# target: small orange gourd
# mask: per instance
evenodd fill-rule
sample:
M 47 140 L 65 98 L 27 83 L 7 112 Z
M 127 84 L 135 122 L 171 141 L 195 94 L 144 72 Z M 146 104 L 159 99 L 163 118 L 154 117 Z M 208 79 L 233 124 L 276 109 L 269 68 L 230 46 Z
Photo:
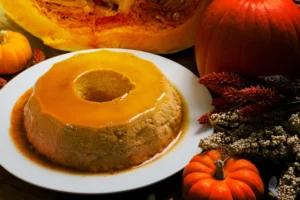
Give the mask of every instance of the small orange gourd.
M 263 198 L 264 190 L 264 186 L 259 174 L 258 169 L 252 163 L 245 159 L 240 159 L 236 157 L 229 157 L 226 161 L 222 160 L 224 156 L 220 151 L 215 150 L 211 150 L 204 153 L 195 155 L 187 165 L 183 172 L 182 195 L 185 200 L 199 200 L 204 199 L 211 200 L 220 199 L 224 200 L 241 199 L 259 199 Z
M 25 68 L 28 63 L 31 59 L 32 55 L 32 50 L 29 42 L 25 36 L 20 33 L 7 30 L 2 30 L 0 33 L 0 74 L 12 74 L 20 71 Z

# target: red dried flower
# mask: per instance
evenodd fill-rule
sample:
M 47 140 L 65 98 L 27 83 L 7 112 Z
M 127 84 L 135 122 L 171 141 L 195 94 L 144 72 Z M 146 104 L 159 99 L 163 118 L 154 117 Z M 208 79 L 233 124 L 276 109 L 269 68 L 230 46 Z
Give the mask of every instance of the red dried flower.
M 240 105 L 251 102 L 263 102 L 270 105 L 275 104 L 282 100 L 283 98 L 279 93 L 274 90 L 266 88 L 256 87 L 250 87 L 240 90 L 239 90 L 232 88 L 227 88 L 223 93 L 221 97 L 213 100 L 212 104 L 220 109 L 230 107 L 235 107 L 238 105 Z
M 198 121 L 200 125 L 201 124 L 210 124 L 210 116 L 215 113 L 217 113 L 217 111 L 215 110 L 208 112 L 199 117 Z
M 239 90 L 231 87 L 227 87 L 229 88 L 224 88 L 223 91 L 222 96 L 213 100 L 211 104 L 219 109 L 223 109 L 221 110 L 227 109 L 232 107 L 236 107 L 236 106 L 241 104 L 242 103 L 242 99 L 241 99 L 239 94 L 240 92 Z
M 39 49 L 35 49 L 33 52 L 33 64 L 36 64 L 41 62 L 45 60 L 46 58 L 45 54 Z
M 7 81 L 5 79 L 1 78 L 0 79 L 0 89 L 4 87 L 7 83 Z
M 211 112 L 207 112 L 209 113 L 206 113 L 201 116 L 200 116 L 198 120 L 199 124 L 209 124 L 209 119 L 211 115 Z
M 237 88 L 243 88 L 245 85 L 244 81 L 242 79 L 239 75 L 232 73 L 227 72 L 224 72 L 220 73 L 214 73 L 206 75 L 200 78 L 199 78 L 198 82 L 201 84 L 206 84 L 224 86 L 232 87 Z
M 252 104 L 244 107 L 240 109 L 240 115 L 245 118 L 253 117 L 261 115 L 261 114 L 266 112 L 273 106 L 271 106 L 268 104 L 261 102 L 263 103 Z
M 229 109 L 233 107 L 232 103 L 225 101 L 223 97 L 218 97 L 220 98 L 216 98 L 212 100 L 212 104 L 210 104 L 216 108 L 216 109 L 220 111 L 224 111 Z
M 206 85 L 213 93 L 218 95 L 222 95 L 224 91 L 225 90 L 229 87 L 239 89 L 243 88 L 246 85 L 244 81 L 241 76 L 238 75 L 238 74 L 226 72 L 221 72 L 223 73 L 214 73 L 206 75 L 198 79 L 198 83 Z
M 240 76 L 236 74 L 223 72 L 224 73 L 215 73 L 204 76 L 199 79 L 199 83 L 204 84 L 208 87 L 215 93 L 221 97 L 214 98 L 211 105 L 215 107 L 215 111 L 220 112 L 226 111 L 234 109 L 240 109 L 241 115 L 243 117 L 251 117 L 256 116 L 269 111 L 272 108 L 277 105 L 284 100 L 284 96 L 276 90 L 259 86 L 253 86 L 245 87 L 251 83 Z M 198 120 L 200 124 L 205 124 L 209 123 L 209 118 L 212 113 L 208 113 L 201 116 Z
M 244 99 L 245 100 L 257 102 L 263 102 L 270 105 L 275 104 L 282 100 L 283 98 L 277 91 L 270 89 L 266 88 L 254 87 L 248 87 L 250 88 L 246 88 L 240 91 L 239 90 L 239 95 L 242 100 Z

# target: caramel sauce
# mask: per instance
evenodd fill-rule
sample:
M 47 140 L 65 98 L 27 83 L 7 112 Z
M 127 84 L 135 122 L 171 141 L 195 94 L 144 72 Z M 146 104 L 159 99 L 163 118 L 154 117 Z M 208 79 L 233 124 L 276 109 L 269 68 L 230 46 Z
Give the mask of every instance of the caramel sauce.
M 34 149 L 28 140 L 26 136 L 26 132 L 23 121 L 24 121 L 24 107 L 29 98 L 32 93 L 32 89 L 29 89 L 19 98 L 14 107 L 11 116 L 10 135 L 12 139 L 14 144 L 17 148 L 26 158 L 35 163 L 43 167 L 53 170 L 62 172 L 67 173 L 82 175 L 107 175 L 120 173 L 125 172 L 129 170 L 133 170 L 139 167 L 144 166 L 160 158 L 167 152 L 171 151 L 176 145 L 185 132 L 188 122 L 188 113 L 186 103 L 182 95 L 178 92 L 181 97 L 182 102 L 183 106 L 183 117 L 181 127 L 179 132 L 177 136 L 162 152 L 155 155 L 151 158 L 138 166 L 134 166 L 130 168 L 118 171 L 112 172 L 100 172 L 96 173 L 90 172 L 84 172 L 68 168 L 55 163 L 51 161 L 44 156 L 40 154 L 36 151 Z
M 63 124 L 72 124 L 80 126 L 88 126 L 97 128 L 109 126 L 111 123 L 116 124 L 121 124 L 143 112 L 154 108 L 160 96 L 165 93 L 168 87 L 167 81 L 163 73 L 151 62 L 138 57 L 130 53 L 103 50 L 94 52 L 78 54 L 55 64 L 42 76 L 37 81 L 34 88 L 34 98 L 39 104 L 41 109 L 45 112 L 57 117 Z M 92 88 L 94 84 L 98 87 L 108 88 L 117 91 L 122 87 L 131 88 L 131 85 L 135 85 L 134 89 L 129 89 L 131 94 L 124 98 L 117 98 L 113 101 L 105 101 L 100 104 L 93 101 L 87 101 L 77 94 L 77 89 L 73 87 L 75 86 L 78 78 L 88 76 L 89 78 L 83 78 L 82 84 L 84 88 Z M 117 80 L 122 84 L 115 85 L 113 80 Z M 88 84 L 84 84 L 88 79 Z M 127 92 L 129 90 L 123 89 Z

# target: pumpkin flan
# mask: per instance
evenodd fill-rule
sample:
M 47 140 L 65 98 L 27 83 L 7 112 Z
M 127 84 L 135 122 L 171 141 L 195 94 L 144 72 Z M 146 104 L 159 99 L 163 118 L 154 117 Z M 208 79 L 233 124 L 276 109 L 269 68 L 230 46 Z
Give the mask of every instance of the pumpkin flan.
M 64 166 L 83 171 L 98 172 L 109 172 L 124 169 L 141 164 L 166 148 L 176 137 L 180 129 L 182 118 L 182 104 L 180 96 L 169 80 L 164 75 L 152 62 L 145 60 L 130 53 L 105 50 L 78 54 L 55 64 L 42 76 L 38 79 L 34 86 L 33 91 L 24 108 L 24 123 L 28 140 L 38 152 L 55 162 Z

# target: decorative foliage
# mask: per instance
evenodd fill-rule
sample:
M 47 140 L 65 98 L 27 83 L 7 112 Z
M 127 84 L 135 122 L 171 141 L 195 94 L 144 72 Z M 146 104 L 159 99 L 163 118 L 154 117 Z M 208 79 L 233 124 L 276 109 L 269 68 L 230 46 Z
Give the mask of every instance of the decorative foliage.
M 251 118 L 268 113 L 269 111 L 278 112 L 279 104 L 284 107 L 286 103 L 286 110 L 281 110 L 280 113 L 292 108 L 300 107 L 300 101 L 298 105 L 294 103 L 298 100 L 299 90 L 295 82 L 293 82 L 283 76 L 278 75 L 274 76 L 260 77 L 260 79 L 247 79 L 237 74 L 221 72 L 223 73 L 215 73 L 201 77 L 198 83 L 207 85 L 215 94 L 219 94 L 213 99 L 212 104 L 215 108 L 212 112 L 216 113 L 221 112 L 225 112 L 237 109 L 239 110 L 241 116 L 245 118 Z M 198 121 L 203 124 L 210 123 L 208 119 L 204 120 L 207 115 L 201 116 Z M 230 81 L 230 77 L 233 77 L 234 81 Z M 221 90 L 218 88 L 224 88 Z
M 220 72 L 222 73 L 215 73 L 209 74 L 203 77 L 200 77 L 199 79 L 199 83 L 204 84 L 211 84 L 215 85 L 231 87 L 240 88 L 244 87 L 245 85 L 244 81 L 241 80 L 241 76 L 238 75 L 234 73 Z
M 287 161 L 292 166 L 280 177 L 278 187 L 273 187 L 278 193 L 278 199 L 295 199 L 300 190 L 299 184 L 300 174 L 300 140 L 300 103 L 299 99 L 300 95 L 299 84 L 298 80 L 290 80 L 283 76 L 275 75 L 277 76 L 260 77 L 257 79 L 248 80 L 252 83 L 243 88 L 238 88 L 230 87 L 222 91 L 222 93 L 214 99 L 212 103 L 215 107 L 215 109 L 199 117 L 199 123 L 212 125 L 216 130 L 212 135 L 200 140 L 199 147 L 204 151 L 215 149 L 221 150 L 229 155 L 243 155 L 241 156 L 254 155 L 270 159 Z M 209 82 L 211 86 L 215 82 Z M 200 79 L 205 80 L 206 76 Z M 219 82 L 215 83 L 220 85 Z
M 6 85 L 7 81 L 5 79 L 1 78 L 0 79 L 0 89 L 4 87 Z
M 41 62 L 45 60 L 46 58 L 46 57 L 42 50 L 38 49 L 34 49 L 32 58 L 33 62 L 33 64 L 36 64 Z
M 278 199 L 291 200 L 297 199 L 296 198 L 298 194 L 299 196 L 300 190 L 300 166 L 299 162 L 295 162 L 293 166 L 289 167 L 287 171 L 284 174 L 281 179 L 280 179 L 278 188 L 279 192 Z

